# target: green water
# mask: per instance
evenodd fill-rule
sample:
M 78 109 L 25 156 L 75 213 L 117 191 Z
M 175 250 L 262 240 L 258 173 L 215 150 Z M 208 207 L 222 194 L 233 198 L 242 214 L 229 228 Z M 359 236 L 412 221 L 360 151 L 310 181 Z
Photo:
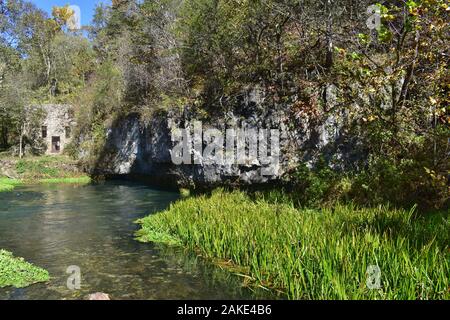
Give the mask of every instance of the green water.
M 49 283 L 34 285 L 23 289 L 5 288 L 0 290 L 0 299 L 83 299 L 88 294 L 98 292 L 108 293 L 114 299 L 249 299 L 266 297 L 266 293 L 261 290 L 256 292 L 242 286 L 241 279 L 184 250 L 171 248 L 162 245 L 142 244 L 133 239 L 133 234 L 138 228 L 133 221 L 150 213 L 162 210 L 178 198 L 178 194 L 156 190 L 139 184 L 123 182 L 108 182 L 99 185 L 77 186 L 32 186 L 17 188 L 14 192 L 0 193 L 0 248 L 8 250 L 49 271 L 52 278 Z M 70 290 L 67 286 L 67 280 L 70 275 L 67 271 L 68 266 L 78 266 L 81 271 L 81 290 Z

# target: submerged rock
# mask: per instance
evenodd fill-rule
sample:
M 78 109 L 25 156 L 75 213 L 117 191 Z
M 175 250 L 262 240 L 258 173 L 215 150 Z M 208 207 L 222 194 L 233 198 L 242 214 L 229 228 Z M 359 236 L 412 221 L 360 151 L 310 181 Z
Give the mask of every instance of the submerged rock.
M 108 294 L 102 293 L 96 293 L 88 295 L 87 299 L 90 300 L 111 300 L 110 296 Z

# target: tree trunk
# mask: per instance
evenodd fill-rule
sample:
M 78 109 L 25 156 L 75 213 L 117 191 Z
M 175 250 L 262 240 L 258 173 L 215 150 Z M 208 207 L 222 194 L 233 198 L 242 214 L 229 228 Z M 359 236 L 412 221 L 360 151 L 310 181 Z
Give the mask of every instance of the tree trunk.
M 23 157 L 22 154 L 22 148 L 23 138 L 23 134 L 21 133 L 19 141 L 19 158 L 21 159 Z
M 326 8 L 326 12 L 328 16 L 327 18 L 326 27 L 326 43 L 327 47 L 326 60 L 325 65 L 326 69 L 330 69 L 333 65 L 333 29 L 332 31 L 333 24 L 332 9 L 333 11 L 332 4 L 332 0 L 327 0 Z
M 3 122 L 2 127 L 2 146 L 5 148 L 9 147 L 8 146 L 8 128 Z
M 20 137 L 19 142 L 20 140 L 19 151 L 19 158 L 22 159 L 23 157 L 23 140 L 25 128 L 25 124 L 22 124 L 21 128 Z

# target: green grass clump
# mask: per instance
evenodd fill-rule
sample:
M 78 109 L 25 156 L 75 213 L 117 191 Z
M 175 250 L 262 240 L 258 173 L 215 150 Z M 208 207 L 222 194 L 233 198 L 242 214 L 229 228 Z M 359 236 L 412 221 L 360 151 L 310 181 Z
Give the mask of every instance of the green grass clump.
M 8 192 L 13 190 L 14 188 L 14 186 L 13 185 L 5 184 L 0 183 L 0 192 Z
M 365 208 L 338 205 L 331 209 L 299 210 L 287 203 L 270 203 L 261 199 L 253 201 L 243 192 L 226 192 L 218 189 L 212 195 L 188 198 L 174 204 L 166 211 L 140 219 L 142 229 L 137 233 L 138 239 L 144 242 L 162 242 L 179 243 L 208 257 L 230 262 L 235 266 L 242 267 L 246 275 L 255 284 L 281 291 L 290 299 L 449 299 L 449 213 L 443 213 L 426 216 L 416 216 L 413 211 L 395 210 L 387 207 Z M 369 265 L 381 268 L 381 288 L 369 289 L 367 285 Z
M 188 189 L 184 188 L 180 188 L 179 191 L 182 198 L 186 198 L 190 196 L 191 195 L 191 191 Z
M 87 184 L 91 182 L 90 177 L 84 175 L 77 170 L 75 161 L 65 156 L 44 156 L 40 157 L 34 157 L 21 159 L 16 162 L 16 171 L 25 183 L 34 184 L 32 183 L 49 184 Z
M 76 162 L 68 157 L 64 156 L 42 156 L 40 157 L 36 157 L 24 158 L 17 161 L 16 166 L 16 171 L 23 180 L 32 181 L 36 181 L 44 179 L 65 178 L 70 178 L 77 177 L 81 174 L 75 170 L 76 166 Z
M 21 184 L 22 182 L 19 180 L 12 179 L 6 178 L 0 178 L 0 192 L 6 192 L 13 191 L 15 187 L 16 186 Z
M 5 184 L 15 186 L 21 185 L 23 182 L 21 180 L 15 179 L 4 178 L 0 178 L 0 184 Z
M 80 177 L 58 178 L 43 179 L 31 180 L 16 180 L 4 178 L 0 178 L 0 192 L 13 191 L 16 186 L 28 184 L 32 184 L 36 183 L 43 184 L 88 184 L 92 182 L 91 178 L 88 176 L 78 176 Z
M 4 250 L 0 250 L 0 288 L 11 286 L 18 288 L 22 288 L 39 282 L 44 282 L 49 280 L 49 273 L 45 270 L 35 266 L 27 262 L 22 258 L 14 257 L 12 253 Z
M 38 182 L 42 184 L 87 184 L 91 183 L 91 178 L 87 176 L 80 176 L 82 177 L 66 178 L 62 178 L 42 179 L 38 181 Z

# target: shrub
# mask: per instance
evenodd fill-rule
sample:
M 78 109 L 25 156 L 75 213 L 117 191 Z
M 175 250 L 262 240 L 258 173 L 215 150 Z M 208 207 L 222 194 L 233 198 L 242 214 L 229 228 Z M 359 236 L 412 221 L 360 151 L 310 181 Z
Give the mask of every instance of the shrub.
M 353 200 L 361 204 L 372 205 L 388 202 L 394 205 L 404 207 L 410 207 L 413 205 L 418 205 L 419 209 L 423 211 L 442 208 L 448 206 L 448 201 L 450 193 L 450 189 L 447 183 L 447 177 L 435 171 L 424 166 L 424 163 L 416 160 L 404 160 L 397 164 L 390 160 L 379 158 L 371 160 L 367 169 L 355 176 L 350 193 Z
M 328 204 L 337 200 L 339 192 L 338 187 L 341 177 L 328 166 L 322 158 L 315 167 L 311 169 L 305 164 L 299 166 L 291 177 L 289 182 L 292 186 L 290 192 L 293 200 L 298 206 L 307 207 L 317 207 L 323 204 Z

